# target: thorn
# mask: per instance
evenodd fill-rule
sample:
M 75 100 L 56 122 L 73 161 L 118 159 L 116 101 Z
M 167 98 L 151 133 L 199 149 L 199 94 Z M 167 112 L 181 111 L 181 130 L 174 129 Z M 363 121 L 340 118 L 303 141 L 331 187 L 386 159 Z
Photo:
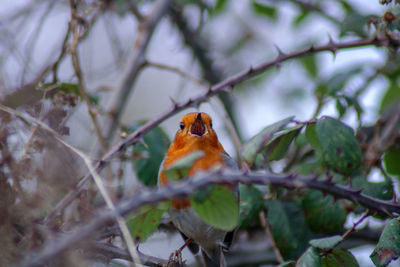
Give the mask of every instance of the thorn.
M 276 50 L 277 48 L 278 54 L 278 58 L 280 58 L 286 56 L 286 54 L 282 52 L 280 48 L 276 45 L 275 46 Z
M 248 71 L 248 74 L 251 74 L 253 71 L 253 67 L 251 65 Z
M 314 45 L 311 45 L 309 49 L 310 52 L 314 51 L 315 49 Z
M 173 105 L 173 108 L 176 109 L 178 105 L 178 103 L 171 97 L 169 97 L 169 98 Z
M 230 87 L 227 86 L 223 88 L 222 87 L 222 91 L 229 93 L 232 93 L 233 89 L 233 86 L 228 86 Z
M 335 42 L 333 40 L 332 36 L 329 34 L 328 33 L 329 43 L 327 44 L 334 46 L 336 46 Z
M 355 190 L 354 193 L 355 194 L 360 195 L 364 189 L 365 188 L 360 188 L 362 189 Z
M 213 93 L 211 92 L 213 91 L 211 86 L 210 85 L 207 91 L 207 94 Z
M 295 175 L 293 174 L 289 174 L 287 177 L 288 180 L 294 180 L 295 179 Z
M 148 146 L 144 141 L 143 137 L 141 137 L 137 139 L 137 142 L 144 145 L 146 149 L 150 148 Z

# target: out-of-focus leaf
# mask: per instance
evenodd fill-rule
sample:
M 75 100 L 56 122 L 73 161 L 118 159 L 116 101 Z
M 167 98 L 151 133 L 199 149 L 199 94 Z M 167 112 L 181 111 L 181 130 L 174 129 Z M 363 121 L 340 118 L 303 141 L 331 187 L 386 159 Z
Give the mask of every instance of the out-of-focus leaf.
M 294 117 L 295 116 L 291 116 L 264 128 L 261 132 L 250 139 L 247 143 L 243 145 L 241 152 L 242 157 L 249 165 L 253 165 L 257 155 L 265 146 L 271 143 L 273 135 L 284 128 L 288 124 L 289 124 Z
M 201 218 L 205 222 L 215 227 L 220 229 L 229 231 L 233 229 L 237 226 L 239 218 L 239 209 L 238 200 L 236 196 L 226 186 L 220 185 L 214 185 L 209 195 L 206 199 L 202 201 L 197 201 L 191 198 L 191 204 L 193 208 Z
M 316 78 L 318 76 L 318 72 L 317 59 L 315 55 L 309 55 L 311 56 L 302 57 L 300 60 L 304 67 L 308 73 L 312 78 Z
M 370 17 L 370 15 L 362 15 L 356 12 L 351 12 L 341 21 L 340 26 L 340 37 L 342 37 L 349 33 L 355 33 L 362 36 L 365 36 L 366 34 L 364 30 L 364 26 L 366 26 L 366 22 Z
M 321 258 L 322 262 L 322 267 L 344 267 L 342 266 L 351 267 L 359 267 L 359 265 L 354 257 L 348 250 L 340 249 L 334 249 L 326 255 Z
M 282 255 L 285 259 L 296 259 L 304 252 L 308 245 L 308 241 L 311 234 L 304 220 L 301 210 L 293 203 L 286 203 L 276 200 L 269 200 L 267 203 L 268 210 L 267 219 L 270 226 L 273 237 Z
M 359 266 L 353 255 L 349 251 L 342 249 L 335 249 L 329 252 L 321 253 L 319 249 L 310 246 L 297 262 L 296 267 L 344 267 L 342 266 L 351 267 L 357 267 Z
M 255 13 L 261 15 L 266 16 L 272 19 L 274 19 L 276 16 L 276 7 L 272 6 L 267 6 L 269 5 L 262 4 L 256 1 L 252 1 L 252 7 Z
M 304 125 L 297 125 L 295 126 L 290 128 L 284 129 L 283 130 L 276 133 L 275 133 L 271 139 L 271 143 L 266 147 L 266 151 L 264 153 L 269 161 L 282 159 L 284 156 L 294 138 L 299 134 L 303 126 Z
M 347 217 L 346 209 L 344 205 L 337 202 L 334 202 L 332 196 L 328 196 L 324 197 L 320 191 L 312 190 L 308 190 L 302 200 L 302 207 L 304 211 L 305 217 L 306 222 L 311 230 L 315 232 L 326 233 L 336 233 L 342 230 Z
M 316 248 L 324 250 L 328 250 L 332 249 L 340 243 L 343 239 L 340 235 L 335 235 L 335 236 L 317 239 L 313 239 L 309 241 L 310 245 Z
M 395 80 L 392 80 L 383 97 L 380 104 L 379 111 L 381 114 L 386 110 L 387 110 L 393 105 L 400 102 L 400 87 L 397 82 L 397 79 L 393 79 Z
M 385 266 L 391 261 L 399 257 L 400 253 L 400 218 L 394 218 L 388 222 L 384 228 L 377 245 L 374 250 L 370 256 L 371 259 L 376 266 Z
M 299 24 L 305 20 L 309 16 L 310 12 L 303 10 L 295 19 L 293 23 L 294 23 L 294 26 L 299 26 Z
M 242 229 L 248 227 L 250 223 L 254 220 L 258 220 L 258 215 L 261 210 L 265 208 L 265 201 L 262 194 L 260 190 L 259 190 L 253 185 L 247 185 L 239 184 L 240 196 L 240 220 L 239 225 Z
M 393 197 L 394 190 L 393 185 L 391 180 L 387 178 L 385 178 L 385 180 L 381 182 L 369 182 L 366 178 L 359 176 L 354 177 L 356 178 L 352 178 L 352 184 L 353 188 L 357 190 L 359 189 L 363 189 L 362 193 L 369 196 L 380 199 L 385 200 L 391 200 Z
M 278 267 L 294 267 L 296 266 L 296 262 L 294 261 L 287 261 L 277 266 Z
M 316 132 L 316 128 L 315 124 L 308 124 L 306 127 L 305 133 L 308 140 L 312 147 L 316 150 L 321 151 L 321 145 Z
M 213 13 L 219 13 L 223 11 L 226 7 L 226 4 L 229 2 L 226 0 L 217 0 L 213 10 Z
M 383 161 L 385 169 L 389 174 L 400 176 L 400 148 L 397 148 L 393 147 L 386 151 L 383 156 Z
M 349 79 L 353 78 L 355 75 L 360 74 L 363 70 L 364 66 L 356 65 L 358 66 L 353 66 L 347 69 L 341 70 L 340 71 L 340 72 L 335 73 L 330 77 L 319 84 L 315 92 L 323 95 L 327 95 L 332 97 L 336 97 L 337 93 L 343 90 L 345 86 Z
M 146 145 L 139 143 L 133 148 L 132 155 L 140 157 L 134 161 L 134 170 L 139 180 L 144 184 L 148 186 L 154 186 L 157 184 L 158 172 L 160 166 L 168 147 L 169 139 L 166 133 L 162 129 L 161 127 L 156 127 L 144 136 L 143 140 Z M 129 130 L 129 132 L 132 132 L 138 128 L 141 124 L 134 124 Z
M 320 257 L 319 252 L 316 248 L 311 247 L 306 250 L 306 251 L 298 260 L 296 266 L 297 267 L 321 267 L 321 261 Z
M 336 109 L 341 117 L 342 116 L 343 116 L 346 111 L 346 106 L 342 103 L 341 99 L 337 98 L 335 102 Z
M 196 151 L 191 153 L 190 153 L 176 161 L 171 165 L 166 168 L 164 172 L 167 177 L 171 180 L 175 180 L 180 179 L 188 175 L 188 172 L 190 168 L 196 160 L 205 155 L 203 151 Z
M 134 240 L 138 240 L 143 241 L 147 239 L 154 230 L 156 230 L 164 213 L 169 207 L 169 202 L 165 202 L 160 204 L 156 207 L 150 206 L 145 206 L 141 208 L 139 212 L 128 215 L 127 220 L 127 224 L 132 236 Z
M 339 173 L 349 175 L 354 171 L 359 168 L 361 161 L 361 157 L 362 155 L 360 146 L 357 140 L 355 139 L 353 129 L 336 119 L 329 117 L 324 117 L 316 122 L 316 132 L 321 146 L 323 159 L 327 166 Z

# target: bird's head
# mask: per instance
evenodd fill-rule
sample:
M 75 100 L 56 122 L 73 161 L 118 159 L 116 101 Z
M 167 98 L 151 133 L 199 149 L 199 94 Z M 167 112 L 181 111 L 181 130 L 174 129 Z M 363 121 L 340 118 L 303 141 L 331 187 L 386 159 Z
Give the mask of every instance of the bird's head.
M 210 116 L 206 113 L 202 112 L 195 112 L 184 115 L 180 121 L 179 128 L 175 138 L 175 142 L 181 142 L 183 145 L 197 143 L 218 143 L 218 139 L 216 134 L 212 127 L 212 120 Z

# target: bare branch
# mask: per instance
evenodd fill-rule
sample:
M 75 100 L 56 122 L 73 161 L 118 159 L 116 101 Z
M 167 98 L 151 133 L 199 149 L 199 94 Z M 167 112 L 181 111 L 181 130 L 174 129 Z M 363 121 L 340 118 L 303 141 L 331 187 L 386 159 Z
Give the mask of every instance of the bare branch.
M 167 10 L 170 0 L 159 0 L 155 5 L 151 14 L 146 20 L 141 23 L 140 27 L 140 31 L 133 48 L 133 53 L 131 58 L 129 61 L 129 67 L 121 85 L 117 90 L 118 94 L 110 112 L 111 120 L 108 127 L 106 127 L 106 136 L 107 140 L 111 141 L 113 135 L 118 126 L 120 118 L 125 109 L 126 104 L 130 94 L 132 93 L 136 79 L 145 62 L 145 55 L 150 40 L 156 27 Z
M 146 60 L 144 64 L 146 66 L 152 67 L 164 70 L 167 70 L 176 73 L 181 76 L 192 81 L 200 86 L 204 87 L 207 85 L 202 80 L 195 77 L 185 72 L 178 68 L 165 64 L 153 62 Z
M 95 133 L 104 154 L 107 150 L 107 143 L 102 135 L 100 127 L 97 118 L 97 113 L 94 107 L 87 94 L 85 87 L 83 74 L 80 63 L 78 52 L 78 45 L 81 39 L 81 35 L 80 30 L 81 28 L 77 19 L 76 12 L 77 14 L 76 6 L 73 2 L 73 0 L 70 0 L 71 19 L 70 26 L 73 35 L 72 42 L 70 46 L 70 50 L 72 61 L 73 68 L 78 81 L 79 90 L 82 97 L 87 106 L 89 114 L 93 124 Z

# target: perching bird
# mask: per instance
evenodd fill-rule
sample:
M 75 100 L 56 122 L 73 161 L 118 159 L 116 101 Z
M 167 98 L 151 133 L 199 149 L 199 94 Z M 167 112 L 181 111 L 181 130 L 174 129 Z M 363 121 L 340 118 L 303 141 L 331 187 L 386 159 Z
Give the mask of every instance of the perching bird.
M 234 169 L 238 168 L 236 164 L 225 151 L 212 127 L 212 122 L 211 118 L 208 114 L 200 112 L 185 114 L 179 124 L 180 128 L 177 132 L 173 142 L 168 149 L 167 154 L 160 168 L 158 180 L 159 186 L 165 186 L 169 184 L 168 177 L 164 174 L 165 170 L 175 162 L 188 154 L 198 151 L 202 151 L 203 155 L 195 161 L 188 171 L 188 177 L 193 177 L 197 172 L 210 170 L 214 166 L 218 165 L 229 168 Z M 172 206 L 169 210 L 169 214 L 174 225 L 186 236 L 201 246 L 206 266 L 225 266 L 225 260 L 223 254 L 223 249 L 229 248 L 233 237 L 233 231 L 229 232 L 216 228 L 205 223 L 191 207 L 190 199 L 172 199 Z M 238 198 L 237 188 L 234 188 L 235 193 Z

